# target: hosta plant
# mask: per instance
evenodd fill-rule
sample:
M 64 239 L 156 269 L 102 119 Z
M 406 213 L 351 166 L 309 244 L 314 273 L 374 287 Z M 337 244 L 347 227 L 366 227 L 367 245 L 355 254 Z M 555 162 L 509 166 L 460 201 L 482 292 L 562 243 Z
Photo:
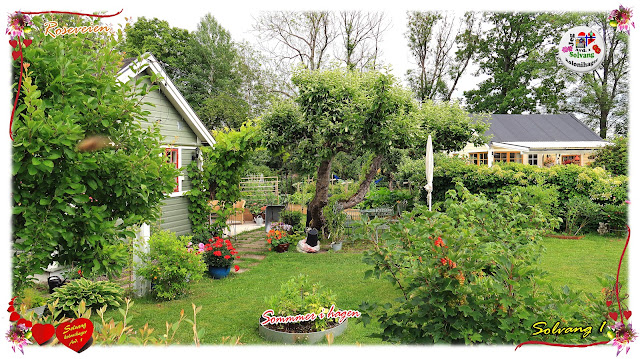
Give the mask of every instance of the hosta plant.
M 91 281 L 84 278 L 80 278 L 55 289 L 49 300 L 50 304 L 58 299 L 57 309 L 61 310 L 63 314 L 68 316 L 72 315 L 74 309 L 78 307 L 81 301 L 84 301 L 87 308 L 98 309 L 104 306 L 113 307 L 119 307 L 123 300 L 123 289 L 115 283 L 108 281 Z

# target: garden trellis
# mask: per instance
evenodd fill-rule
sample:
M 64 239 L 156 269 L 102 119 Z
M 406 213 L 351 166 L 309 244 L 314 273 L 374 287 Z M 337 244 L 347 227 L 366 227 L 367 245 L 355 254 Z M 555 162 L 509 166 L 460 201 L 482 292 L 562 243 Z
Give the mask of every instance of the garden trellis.
M 249 202 L 254 202 L 268 204 L 280 204 L 279 193 L 279 180 L 277 176 L 271 177 L 265 177 L 262 175 L 253 175 L 255 176 L 244 177 L 240 183 L 241 197 Z

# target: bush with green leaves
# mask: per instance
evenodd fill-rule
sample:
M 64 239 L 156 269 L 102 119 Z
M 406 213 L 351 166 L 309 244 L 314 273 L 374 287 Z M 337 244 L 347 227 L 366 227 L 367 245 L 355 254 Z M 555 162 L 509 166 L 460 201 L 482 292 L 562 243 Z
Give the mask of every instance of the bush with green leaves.
M 603 167 L 614 175 L 627 175 L 628 171 L 628 138 L 620 136 L 613 139 L 611 145 L 605 146 L 599 149 L 594 152 L 594 160 L 591 165 L 594 167 Z
M 558 199 L 559 195 L 556 186 L 548 185 L 531 185 L 527 186 L 512 186 L 502 189 L 499 193 L 510 195 L 519 198 L 523 210 L 529 212 L 535 208 L 543 213 L 544 215 L 552 217 L 561 217 L 560 206 Z
M 176 237 L 175 233 L 168 231 L 154 232 L 149 240 L 149 252 L 138 251 L 141 262 L 135 266 L 138 274 L 152 283 L 151 295 L 160 300 L 171 300 L 186 294 L 190 285 L 195 281 L 201 279 L 207 267 L 198 252 L 198 248 L 190 244 L 191 237 Z
M 307 275 L 300 274 L 299 276 L 291 278 L 287 282 L 283 283 L 279 291 L 267 300 L 268 309 L 273 309 L 275 316 L 294 316 L 300 314 L 314 313 L 319 314 L 323 312 L 326 314 L 331 306 L 336 304 L 336 297 L 330 289 L 324 290 L 322 286 L 318 283 L 311 283 Z M 327 328 L 329 321 L 334 320 L 325 318 L 321 319 L 319 318 L 314 321 L 316 331 L 321 331 Z M 287 324 L 277 324 L 278 327 L 282 327 Z
M 362 233 L 370 233 L 374 248 L 365 254 L 364 261 L 373 267 L 364 276 L 385 277 L 395 284 L 401 294 L 395 303 L 363 303 L 360 309 L 365 324 L 375 317 L 380 326 L 379 337 L 386 341 L 401 343 L 519 343 L 531 339 L 532 325 L 542 318 L 577 325 L 598 322 L 590 314 L 576 307 L 570 310 L 562 310 L 562 301 L 577 300 L 578 294 L 569 293 L 563 298 L 551 296 L 541 290 L 536 280 L 544 275 L 535 265 L 541 252 L 540 239 L 547 230 L 558 225 L 558 219 L 549 218 L 537 209 L 525 212 L 519 198 L 501 194 L 491 201 L 483 195 L 474 195 L 458 184 L 457 191 L 450 191 L 444 204 L 445 212 L 428 211 L 424 206 L 417 206 L 412 213 L 404 215 L 376 240 L 373 230 L 380 220 L 372 220 Z M 585 342 L 578 334 L 563 336 L 563 342 Z M 553 337 L 535 337 L 536 340 L 554 340 Z M 561 309 L 552 312 L 546 309 L 554 306 Z
M 238 130 L 226 129 L 218 130 L 213 133 L 216 142 L 212 147 L 202 147 L 203 166 L 199 168 L 198 161 L 193 161 L 187 169 L 192 183 L 192 189 L 185 194 L 189 200 L 189 216 L 193 230 L 197 232 L 209 230 L 209 221 L 212 210 L 209 200 L 218 200 L 219 209 L 214 215 L 213 228 L 225 228 L 228 217 L 234 213 L 233 204 L 240 199 L 241 192 L 239 187 L 244 169 L 258 143 L 258 131 L 252 122 L 245 122 Z
M 602 219 L 609 224 L 610 228 L 620 230 L 625 230 L 628 223 L 628 205 L 626 203 L 618 205 L 608 204 L 602 206 L 602 211 L 603 215 Z
M 16 291 L 28 283 L 31 275 L 44 273 L 44 269 L 54 261 L 64 265 L 77 264 L 85 275 L 102 275 L 119 276 L 128 259 L 127 247 L 122 240 L 135 238 L 135 226 L 160 218 L 160 205 L 166 194 L 172 192 L 178 171 L 170 166 L 161 155 L 164 138 L 156 125 L 141 127 L 149 112 L 142 109 L 143 96 L 156 89 L 157 76 L 140 76 L 124 84 L 116 79 L 124 58 L 117 49 L 119 38 L 108 34 L 82 34 L 53 38 L 42 31 L 45 21 L 56 20 L 60 27 L 95 25 L 101 20 L 95 18 L 49 14 L 33 16 L 32 46 L 21 48 L 25 63 L 31 65 L 24 71 L 13 124 L 13 185 L 12 189 L 13 213 L 13 284 Z M 20 61 L 15 61 L 15 89 L 18 90 L 17 77 Z
M 290 211 L 286 210 L 280 212 L 280 221 L 291 226 L 293 232 L 303 232 L 305 228 L 304 227 L 305 223 L 303 221 L 303 213 L 299 211 Z
M 622 204 L 628 197 L 628 176 L 613 176 L 601 168 L 582 167 L 575 165 L 558 165 L 548 168 L 516 163 L 495 163 L 491 166 L 467 164 L 463 159 L 437 155 L 434 164 L 434 188 L 433 197 L 434 201 L 444 201 L 446 192 L 454 188 L 456 182 L 460 182 L 472 193 L 483 193 L 492 198 L 503 189 L 515 187 L 525 187 L 535 185 L 552 186 L 558 190 L 558 201 L 562 206 L 569 198 L 579 195 L 587 196 L 596 203 L 603 204 Z M 399 178 L 411 180 L 413 186 L 422 187 L 427 183 L 424 174 L 424 161 L 420 167 L 420 161 L 405 160 L 401 166 L 401 172 Z M 420 199 L 426 198 L 426 193 L 422 190 Z
M 120 307 L 123 301 L 124 290 L 118 284 L 108 281 L 93 281 L 83 278 L 72 281 L 60 287 L 55 288 L 49 299 L 49 303 L 53 303 L 55 300 L 59 300 L 56 308 L 68 316 L 72 315 L 74 310 L 80 305 L 80 302 L 84 300 L 86 307 L 95 310 L 99 309 L 106 305 L 108 307 Z
M 363 208 L 377 208 L 382 207 L 395 208 L 400 202 L 407 201 L 408 204 L 412 204 L 413 200 L 413 195 L 407 190 L 390 190 L 386 187 L 382 187 L 370 190 L 366 197 L 360 205 Z
M 467 164 L 463 159 L 437 155 L 435 161 L 433 185 L 434 184 L 433 201 L 438 202 L 444 201 L 446 192 L 454 187 L 456 182 L 460 182 L 472 193 L 483 193 L 491 198 L 506 191 L 518 191 L 524 200 L 540 202 L 542 209 L 550 211 L 551 216 L 560 216 L 566 222 L 570 198 L 581 196 L 600 206 L 621 206 L 628 197 L 628 176 L 613 176 L 602 168 L 583 167 L 575 165 L 558 165 L 548 168 L 516 163 L 494 163 L 492 167 Z M 420 188 L 426 184 L 423 172 L 425 166 L 418 161 L 405 159 L 399 169 L 398 178 L 411 181 L 414 186 Z M 583 230 L 593 231 L 597 228 L 598 222 L 609 222 L 610 214 L 597 210 L 598 218 L 590 221 Z M 620 216 L 616 216 L 609 225 L 623 225 Z M 426 203 L 426 192 L 421 188 L 420 197 L 421 203 Z M 554 199 L 554 203 L 549 202 Z
M 576 196 L 569 199 L 566 205 L 566 211 L 565 232 L 572 235 L 577 235 L 581 230 L 587 226 L 597 226 L 599 221 L 602 217 L 601 206 L 594 202 L 586 196 Z

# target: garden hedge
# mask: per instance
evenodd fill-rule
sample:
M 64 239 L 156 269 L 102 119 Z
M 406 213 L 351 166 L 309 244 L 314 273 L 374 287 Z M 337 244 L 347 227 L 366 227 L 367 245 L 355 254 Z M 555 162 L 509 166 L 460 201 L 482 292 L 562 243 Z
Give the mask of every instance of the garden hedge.
M 500 192 L 515 187 L 524 187 L 536 185 L 551 186 L 557 188 L 559 203 L 565 203 L 569 198 L 582 195 L 590 198 L 593 202 L 603 205 L 621 205 L 628 197 L 628 176 L 613 176 L 601 168 L 582 167 L 575 165 L 558 165 L 547 168 L 515 163 L 497 163 L 490 167 L 466 164 L 462 159 L 437 156 L 435 162 L 433 182 L 434 186 L 433 201 L 444 201 L 447 190 L 454 189 L 456 182 L 461 182 L 471 193 L 484 193 L 492 198 Z M 423 189 L 420 196 L 422 200 L 426 199 L 426 194 Z M 419 183 L 420 188 L 427 183 Z

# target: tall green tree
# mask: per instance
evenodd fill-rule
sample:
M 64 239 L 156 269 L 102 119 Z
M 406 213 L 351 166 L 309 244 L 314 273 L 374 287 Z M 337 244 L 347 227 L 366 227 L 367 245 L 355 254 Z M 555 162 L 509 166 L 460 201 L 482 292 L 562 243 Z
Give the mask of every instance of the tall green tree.
M 193 39 L 188 30 L 172 27 L 166 21 L 155 18 L 151 19 L 140 17 L 134 24 L 128 23 L 125 27 L 126 36 L 119 48 L 125 53 L 125 57 L 134 57 L 139 56 L 146 52 L 152 53 L 162 64 L 165 71 L 168 75 L 174 81 L 182 78 L 189 68 L 189 64 L 184 61 L 193 44 Z M 181 91 L 185 89 L 179 81 L 175 81 Z M 183 93 L 188 94 L 189 90 Z
M 600 34 L 604 38 L 606 49 L 606 55 L 600 67 L 591 72 L 578 75 L 577 86 L 570 91 L 566 110 L 586 115 L 586 122 L 599 133 L 600 137 L 605 138 L 610 134 L 626 135 L 628 130 L 629 72 L 629 35 L 618 31 L 609 25 L 608 14 L 602 13 L 584 15 L 577 20 L 575 26 L 587 24 Z
M 115 79 L 123 59 L 117 49 L 118 37 L 102 34 L 83 34 L 60 36 L 54 39 L 41 31 L 45 17 L 35 16 L 32 46 L 22 49 L 25 63 L 30 64 L 25 75 L 14 123 L 13 164 L 13 284 L 18 291 L 32 275 L 40 273 L 54 260 L 64 265 L 74 264 L 88 275 L 119 275 L 128 258 L 124 240 L 134 239 L 134 226 L 158 219 L 161 202 L 173 189 L 178 172 L 166 163 L 160 145 L 163 138 L 157 125 L 143 130 L 140 124 L 148 113 L 141 109 L 141 98 L 154 87 L 143 86 L 141 79 L 125 84 Z M 98 20 L 81 20 L 77 17 L 47 16 L 58 21 L 60 26 L 96 25 Z
M 483 20 L 489 28 L 479 40 L 476 55 L 476 60 L 480 66 L 479 72 L 491 76 L 478 85 L 479 88 L 464 92 L 469 112 L 487 112 L 500 114 L 538 112 L 541 107 L 544 111 L 557 112 L 559 103 L 563 101 L 561 90 L 565 88 L 564 78 L 556 78 L 557 63 L 555 57 L 557 50 L 554 41 L 563 23 L 556 20 L 551 22 L 548 14 L 528 13 L 486 13 Z
M 395 149 L 420 148 L 423 154 L 428 134 L 434 135 L 437 148 L 452 150 L 465 145 L 469 140 L 481 143 L 484 139 L 476 139 L 474 129 L 483 134 L 486 124 L 471 122 L 467 113 L 455 104 L 436 105 L 430 102 L 423 103 L 420 108 L 410 92 L 399 86 L 395 78 L 388 74 L 375 71 L 365 72 L 351 71 L 344 68 L 318 71 L 298 70 L 291 81 L 298 86 L 298 96 L 292 101 L 275 103 L 263 118 L 261 124 L 265 146 L 274 153 L 287 153 L 291 160 L 297 162 L 298 173 L 316 173 L 316 193 L 308 208 L 312 218 L 312 227 L 321 228 L 326 224 L 322 211 L 328 202 L 328 189 L 332 164 L 338 153 L 363 157 L 365 164 L 357 191 L 337 202 L 344 208 L 353 207 L 364 199 L 382 163 L 391 160 Z
M 409 128 L 410 119 L 407 115 L 414 105 L 411 101 L 411 95 L 398 86 L 392 76 L 376 72 L 355 72 L 342 69 L 316 71 L 298 70 L 291 81 L 298 87 L 298 96 L 292 101 L 277 103 L 263 118 L 262 127 L 266 147 L 275 152 L 286 150 L 292 158 L 300 162 L 300 168 L 316 174 L 316 193 L 308 208 L 312 218 L 311 226 L 321 228 L 326 224 L 322 211 L 328 202 L 328 189 L 331 171 L 331 164 L 336 154 L 340 152 L 368 151 L 375 154 L 365 179 L 361 184 L 365 194 L 385 155 L 391 147 L 406 145 L 412 132 Z
M 475 53 L 479 35 L 479 16 L 475 13 L 467 12 L 458 21 L 451 13 L 441 12 L 415 12 L 407 12 L 407 24 L 408 30 L 406 34 L 410 51 L 418 68 L 407 70 L 407 79 L 416 96 L 420 101 L 431 100 L 440 100 L 449 101 L 462 76 L 466 71 Z
M 150 51 L 161 62 L 170 77 L 192 108 L 209 129 L 229 127 L 237 129 L 247 119 L 258 115 L 267 107 L 274 92 L 272 88 L 277 87 L 277 82 L 273 80 L 273 75 L 262 66 L 260 55 L 247 44 L 239 44 L 233 41 L 231 34 L 219 24 L 213 15 L 207 14 L 201 18 L 196 31 L 192 32 L 170 26 L 166 21 L 155 19 L 149 20 L 143 17 L 126 27 L 126 40 L 121 49 L 127 53 L 137 55 Z

